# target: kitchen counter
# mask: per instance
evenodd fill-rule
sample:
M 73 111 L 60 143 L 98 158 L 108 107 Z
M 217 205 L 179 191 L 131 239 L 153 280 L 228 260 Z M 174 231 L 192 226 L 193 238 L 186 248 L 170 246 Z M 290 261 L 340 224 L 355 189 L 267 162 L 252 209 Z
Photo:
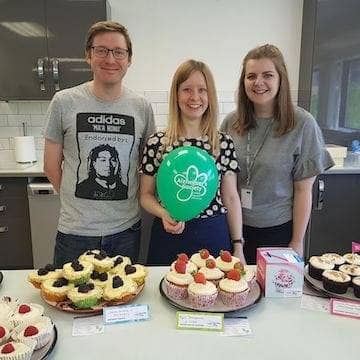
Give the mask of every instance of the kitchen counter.
M 160 280 L 167 269 L 163 267 L 151 267 L 148 280 L 142 293 L 134 302 L 149 305 L 150 320 L 144 322 L 117 324 L 105 327 L 105 332 L 94 336 L 72 337 L 73 315 L 59 311 L 45 304 L 39 296 L 39 291 L 33 288 L 26 280 L 28 270 L 4 271 L 4 279 L 0 289 L 0 295 L 18 296 L 24 302 L 34 302 L 44 305 L 46 314 L 52 318 L 58 330 L 58 341 L 50 359 L 77 359 L 122 358 L 130 360 L 135 359 L 185 359 L 189 360 L 216 359 L 238 359 L 255 360 L 264 359 L 268 360 L 283 359 L 299 360 L 316 358 L 330 360 L 355 359 L 358 355 L 359 321 L 352 319 L 335 316 L 326 313 L 300 309 L 300 298 L 264 298 L 254 307 L 240 314 L 248 317 L 253 333 L 251 337 L 227 337 L 212 332 L 176 330 L 176 309 L 161 297 L 158 289 Z

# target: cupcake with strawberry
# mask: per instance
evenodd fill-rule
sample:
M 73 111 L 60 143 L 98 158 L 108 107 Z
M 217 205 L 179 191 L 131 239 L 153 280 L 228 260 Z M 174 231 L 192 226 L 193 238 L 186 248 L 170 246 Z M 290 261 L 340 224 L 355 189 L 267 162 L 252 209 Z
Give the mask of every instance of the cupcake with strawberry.
M 185 261 L 178 259 L 174 265 L 174 269 L 167 273 L 165 280 L 165 291 L 168 296 L 173 299 L 183 299 L 187 298 L 188 294 L 188 285 L 193 281 L 193 277 L 190 273 L 186 271 L 187 265 Z
M 33 303 L 30 303 L 26 304 L 20 304 L 12 315 L 10 319 L 12 323 L 16 326 L 17 326 L 24 323 L 28 323 L 37 319 L 43 315 L 44 309 L 41 305 Z
M 213 282 L 216 286 L 218 285 L 220 280 L 224 277 L 224 272 L 220 270 L 220 269 L 216 267 L 216 263 L 214 259 L 207 259 L 206 262 L 205 267 L 200 268 L 199 271 L 205 275 L 206 280 Z
M 189 261 L 188 255 L 184 253 L 181 253 L 177 255 L 177 260 L 175 261 L 171 264 L 171 270 L 174 270 L 176 261 L 179 260 L 180 260 L 186 263 L 186 272 L 191 274 L 195 272 L 197 272 L 198 269 L 194 262 Z
M 207 309 L 213 306 L 215 303 L 218 293 L 217 287 L 211 282 L 206 280 L 205 276 L 202 272 L 197 272 L 194 276 L 194 281 L 189 284 L 188 289 L 188 295 L 190 303 L 193 307 L 200 310 L 203 309 Z
M 19 360 L 30 360 L 32 356 L 36 343 L 35 341 L 29 339 L 24 342 L 14 341 L 10 341 L 2 345 L 0 345 L 0 359 Z
M 256 278 L 255 271 L 251 269 L 252 268 L 248 266 L 244 266 L 240 261 L 234 264 L 234 269 L 240 272 L 241 277 L 243 277 L 247 282 L 250 288 L 251 289 L 256 283 Z
M 193 254 L 190 259 L 198 268 L 205 267 L 206 265 L 206 260 L 209 259 L 214 259 L 214 258 L 209 252 L 207 249 L 202 249 L 197 253 Z
M 219 255 L 216 259 L 216 266 L 221 270 L 226 273 L 233 269 L 235 264 L 235 263 L 240 262 L 240 259 L 236 257 L 232 256 L 230 252 L 226 250 L 221 250 Z
M 13 327 L 9 320 L 4 318 L 0 318 L 0 345 L 6 342 L 7 342 L 10 337 L 10 333 Z
M 239 307 L 244 305 L 250 290 L 247 281 L 243 278 L 238 270 L 232 269 L 226 274 L 226 278 L 222 279 L 219 283 L 219 295 L 223 303 L 228 306 L 233 307 Z

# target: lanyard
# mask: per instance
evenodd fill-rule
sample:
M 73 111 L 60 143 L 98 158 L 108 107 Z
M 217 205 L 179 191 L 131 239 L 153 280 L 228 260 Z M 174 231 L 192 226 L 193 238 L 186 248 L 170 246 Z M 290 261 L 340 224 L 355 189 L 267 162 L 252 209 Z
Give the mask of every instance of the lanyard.
M 267 138 L 274 120 L 273 118 L 268 125 L 265 131 L 264 135 L 260 144 L 254 154 L 252 161 L 250 161 L 250 146 L 251 134 L 249 129 L 247 135 L 246 157 L 246 162 L 247 176 L 246 183 L 248 187 L 250 184 L 251 175 L 251 171 L 254 165 L 255 161 L 263 146 Z

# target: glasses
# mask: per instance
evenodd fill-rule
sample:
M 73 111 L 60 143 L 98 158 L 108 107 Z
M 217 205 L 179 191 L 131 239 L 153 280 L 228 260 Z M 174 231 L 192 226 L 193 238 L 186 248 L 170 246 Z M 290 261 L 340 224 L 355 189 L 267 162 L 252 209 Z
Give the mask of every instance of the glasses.
M 91 48 L 96 56 L 100 58 L 105 58 L 108 56 L 109 52 L 112 52 L 114 58 L 120 60 L 124 60 L 128 55 L 128 51 L 127 49 L 117 48 L 113 49 L 109 49 L 103 46 L 93 46 Z

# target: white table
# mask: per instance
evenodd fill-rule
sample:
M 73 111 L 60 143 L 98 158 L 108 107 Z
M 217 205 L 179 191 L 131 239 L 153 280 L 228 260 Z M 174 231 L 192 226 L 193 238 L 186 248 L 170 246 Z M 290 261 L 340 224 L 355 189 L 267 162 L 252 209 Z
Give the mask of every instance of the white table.
M 184 359 L 188 360 L 195 359 L 253 360 L 273 359 L 346 360 L 359 359 L 360 321 L 331 315 L 324 313 L 300 309 L 300 298 L 264 298 L 254 307 L 241 314 L 248 317 L 253 333 L 250 338 L 221 336 L 217 333 L 194 331 L 175 330 L 176 309 L 164 300 L 159 291 L 159 283 L 167 269 L 163 267 L 154 267 L 149 269 L 149 276 L 145 288 L 135 302 L 142 304 L 149 304 L 151 319 L 147 321 L 106 326 L 104 333 L 92 336 L 72 337 L 73 314 L 65 313 L 48 306 L 40 298 L 39 291 L 33 288 L 26 280 L 28 270 L 4 271 L 4 279 L 0 287 L 0 296 L 8 295 L 18 297 L 24 302 L 34 302 L 44 305 L 46 314 L 52 318 L 58 330 L 58 341 L 50 359 L 97 359 L 140 359 Z

